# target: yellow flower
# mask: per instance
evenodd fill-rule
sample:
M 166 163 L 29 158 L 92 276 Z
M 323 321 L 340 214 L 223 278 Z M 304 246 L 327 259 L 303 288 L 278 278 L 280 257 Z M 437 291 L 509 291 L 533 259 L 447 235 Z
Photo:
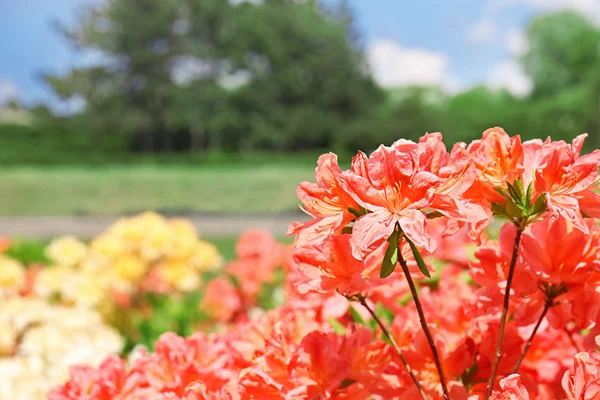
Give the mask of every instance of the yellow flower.
M 155 262 L 166 256 L 173 249 L 173 237 L 168 229 L 164 229 L 160 226 L 154 226 L 149 230 L 148 230 L 144 238 L 141 240 L 139 250 L 140 257 L 149 262 Z
M 173 260 L 160 264 L 158 267 L 158 274 L 161 279 L 177 290 L 184 291 L 190 291 L 198 288 L 202 282 L 197 271 L 190 267 L 187 263 Z
M 140 280 L 145 274 L 147 272 L 148 266 L 146 263 L 139 258 L 133 255 L 122 255 L 115 260 L 112 266 L 113 271 L 115 272 L 117 277 L 122 280 L 131 282 Z
M 63 289 L 71 287 L 72 281 L 72 276 L 75 271 L 74 269 L 62 266 L 43 268 L 36 276 L 34 283 L 33 290 L 34 294 L 38 297 L 46 299 L 58 297 L 60 299 L 70 296 Z
M 15 260 L 6 256 L 0 255 L 0 294 L 12 294 L 19 291 L 25 282 L 25 270 L 22 264 Z
M 171 229 L 176 236 L 198 237 L 199 235 L 197 230 L 193 223 L 189 220 L 181 218 L 174 218 L 169 220 L 169 224 Z
M 209 271 L 219 267 L 222 265 L 223 260 L 216 246 L 208 242 L 202 241 L 198 241 L 195 249 L 189 261 L 191 266 L 196 269 L 200 271 Z
M 48 258 L 56 264 L 71 267 L 77 266 L 87 255 L 88 251 L 87 245 L 82 242 L 73 236 L 63 236 L 52 241 L 46 248 L 45 252 Z
M 182 260 L 186 260 L 190 258 L 194 253 L 198 245 L 198 239 L 194 236 L 177 236 L 172 242 L 172 246 L 168 254 L 169 258 L 172 258 Z
M 121 238 L 117 235 L 105 233 L 100 235 L 93 240 L 90 245 L 91 251 L 95 254 L 110 258 L 115 258 L 127 251 L 125 244 Z

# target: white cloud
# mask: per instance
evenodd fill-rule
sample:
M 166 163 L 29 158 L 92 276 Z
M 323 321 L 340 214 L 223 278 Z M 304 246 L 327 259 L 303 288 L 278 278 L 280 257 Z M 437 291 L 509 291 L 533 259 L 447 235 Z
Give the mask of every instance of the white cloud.
M 518 4 L 527 4 L 537 9 L 544 11 L 554 11 L 568 9 L 578 11 L 585 15 L 599 25 L 600 25 L 600 0 L 496 0 L 496 2 L 499 7 L 503 7 Z
M 11 100 L 16 100 L 19 95 L 19 91 L 16 85 L 12 82 L 8 80 L 4 80 L 0 79 L 0 105 L 1 105 Z
M 529 43 L 525 34 L 523 30 L 517 29 L 512 29 L 508 31 L 506 45 L 508 49 L 512 56 L 520 56 L 524 54 L 528 51 L 529 47 Z
M 493 19 L 489 18 L 485 18 L 478 21 L 471 26 L 468 30 L 468 38 L 470 42 L 477 43 L 488 43 L 492 42 L 497 38 L 498 34 L 498 28 L 497 24 Z
M 519 63 L 513 60 L 509 60 L 498 65 L 492 69 L 488 82 L 488 86 L 493 89 L 504 89 L 517 96 L 524 96 L 530 93 L 533 87 L 533 84 L 522 68 Z
M 376 81 L 383 87 L 392 87 L 416 85 L 427 86 L 439 86 L 451 91 L 458 90 L 459 83 L 457 78 L 449 72 L 449 58 L 447 54 L 419 48 L 406 48 L 391 40 L 375 40 L 369 47 L 367 51 L 367 58 Z

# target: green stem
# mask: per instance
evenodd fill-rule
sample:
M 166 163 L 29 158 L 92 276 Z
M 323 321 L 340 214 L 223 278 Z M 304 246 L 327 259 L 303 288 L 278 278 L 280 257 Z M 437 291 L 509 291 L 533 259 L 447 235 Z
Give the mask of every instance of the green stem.
M 507 318 L 510 296 L 510 291 L 518 257 L 518 250 L 523 230 L 522 224 L 516 224 L 517 228 L 516 237 L 515 237 L 512 256 L 509 268 L 504 298 L 504 302 L 501 316 L 495 356 L 490 377 L 488 383 L 486 395 L 486 400 L 488 400 L 491 396 L 496 378 L 499 362 L 501 357 L 505 326 Z
M 418 296 L 418 292 L 409 270 L 407 264 L 400 251 L 398 253 L 398 260 L 401 266 L 407 281 L 414 301 L 416 306 L 422 328 L 424 332 L 433 355 L 441 384 L 444 397 L 446 400 L 450 400 L 449 394 L 441 361 L 434 340 L 427 324 L 422 305 Z
M 369 306 L 366 301 L 365 297 L 359 296 L 359 301 L 362 306 L 366 308 L 381 329 L 383 333 L 389 341 L 392 347 L 400 358 L 402 362 L 406 368 L 411 378 L 417 387 L 421 396 L 422 400 L 428 400 L 428 399 L 420 383 L 414 374 L 412 369 L 405 358 L 401 350 L 396 342 L 394 338 L 386 327 L 373 310 Z

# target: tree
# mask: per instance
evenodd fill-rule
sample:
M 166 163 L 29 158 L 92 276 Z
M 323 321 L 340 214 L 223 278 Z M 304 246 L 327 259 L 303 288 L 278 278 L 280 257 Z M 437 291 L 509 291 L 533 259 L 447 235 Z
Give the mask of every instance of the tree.
M 111 0 L 98 7 L 87 9 L 75 29 L 61 29 L 66 38 L 79 48 L 101 54 L 100 63 L 74 69 L 65 76 L 44 75 L 46 80 L 62 99 L 80 98 L 86 109 L 71 119 L 95 130 L 100 138 L 111 132 L 122 134 L 134 148 L 174 150 L 189 148 L 195 151 L 208 147 L 293 149 L 330 146 L 347 122 L 357 118 L 376 105 L 382 96 L 367 69 L 349 8 L 322 9 L 316 1 L 268 0 L 258 3 L 242 2 L 238 4 L 223 0 Z
M 534 82 L 534 90 L 532 95 L 531 114 L 532 121 L 538 130 L 537 135 L 552 134 L 556 137 L 569 139 L 585 131 L 590 132 L 590 139 L 587 144 L 592 148 L 600 148 L 600 30 L 583 16 L 572 12 L 561 12 L 539 17 L 533 20 L 526 33 L 531 47 L 522 59 L 525 69 Z
M 75 29 L 61 28 L 62 32 L 76 47 L 101 54 L 101 63 L 88 67 L 76 68 L 67 75 L 62 77 L 46 75 L 45 78 L 58 95 L 65 99 L 80 95 L 85 101 L 86 109 L 78 118 L 86 121 L 99 132 L 119 132 L 130 136 L 141 135 L 142 141 L 141 147 L 147 150 L 164 149 L 170 152 L 174 147 L 174 134 L 184 122 L 189 122 L 189 111 L 184 109 L 194 104 L 207 102 L 202 91 L 195 92 L 195 99 L 181 107 L 190 83 L 200 80 L 207 81 L 211 98 L 216 94 L 214 88 L 222 67 L 220 45 L 228 39 L 222 32 L 232 10 L 229 2 L 217 0 L 110 0 L 100 6 L 88 8 Z
M 484 130 L 496 126 L 502 126 L 508 133 L 526 135 L 527 133 L 523 124 L 523 119 L 526 108 L 527 101 L 516 98 L 505 90 L 495 91 L 483 86 L 479 86 L 457 94 L 448 100 L 446 111 L 445 135 L 449 143 L 462 142 L 469 142 L 478 138 Z
M 243 71 L 248 78 L 247 82 L 233 93 L 233 101 L 243 123 L 238 127 L 249 134 L 241 135 L 241 146 L 245 148 L 261 147 L 288 150 L 332 146 L 340 135 L 344 135 L 344 127 L 348 122 L 359 118 L 378 104 L 381 98 L 381 91 L 374 82 L 366 66 L 362 51 L 356 47 L 348 36 L 349 23 L 347 13 L 342 19 L 319 8 L 316 1 L 266 0 L 258 4 L 243 3 L 238 8 L 236 23 L 238 34 L 232 59 L 234 67 L 239 71 Z

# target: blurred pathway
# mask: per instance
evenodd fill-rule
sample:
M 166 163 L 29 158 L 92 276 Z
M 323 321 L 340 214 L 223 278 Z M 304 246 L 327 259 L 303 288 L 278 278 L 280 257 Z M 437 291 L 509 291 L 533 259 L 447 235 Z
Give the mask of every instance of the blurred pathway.
M 69 234 L 84 238 L 90 238 L 96 236 L 117 219 L 117 217 L 101 216 L 54 216 L 52 217 L 0 217 L 0 236 L 31 238 L 49 238 L 64 234 Z M 185 218 L 190 219 L 198 229 L 202 236 L 218 237 L 223 236 L 236 236 L 248 229 L 265 229 L 270 231 L 275 235 L 285 235 L 289 224 L 294 221 L 301 221 L 307 218 L 304 214 L 290 214 L 286 215 L 203 215 L 181 216 Z

